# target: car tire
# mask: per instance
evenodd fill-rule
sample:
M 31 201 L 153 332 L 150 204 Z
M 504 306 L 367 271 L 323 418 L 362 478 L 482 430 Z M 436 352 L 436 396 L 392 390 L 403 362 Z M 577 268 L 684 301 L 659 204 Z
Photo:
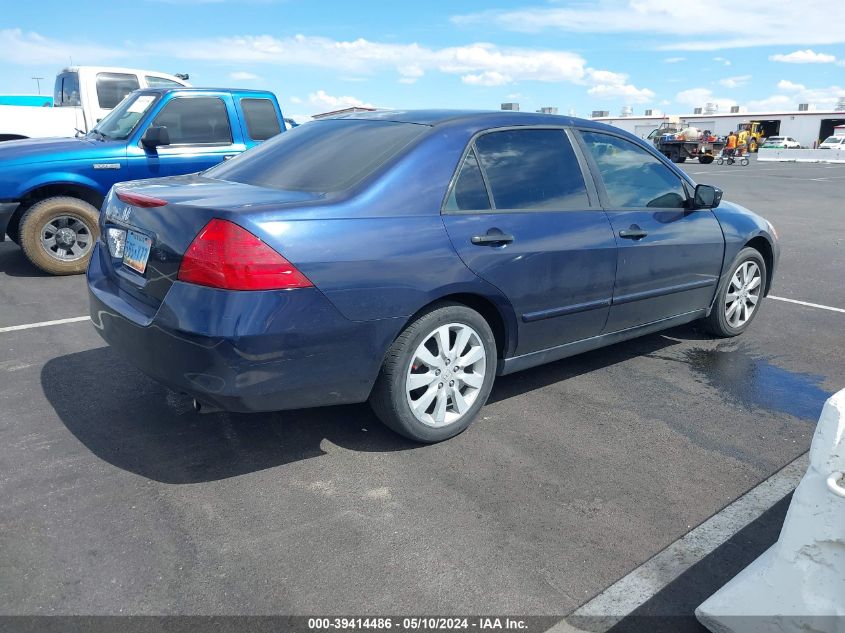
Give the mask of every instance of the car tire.
M 731 265 L 729 274 L 719 289 L 710 314 L 703 322 L 706 330 L 717 337 L 732 337 L 743 333 L 757 315 L 766 289 L 768 271 L 761 253 L 754 248 L 746 247 L 740 251 Z M 746 312 L 737 317 L 737 310 Z
M 63 196 L 45 199 L 33 205 L 22 216 L 19 227 L 19 243 L 29 261 L 45 272 L 55 275 L 71 275 L 85 272 L 94 244 L 99 236 L 98 220 L 99 216 L 97 209 L 85 201 L 76 198 Z
M 495 378 L 497 355 L 495 338 L 489 324 L 479 313 L 461 304 L 441 302 L 422 314 L 406 327 L 389 348 L 370 397 L 371 407 L 382 422 L 397 433 L 420 443 L 434 443 L 453 437 L 466 429 L 488 399 Z M 458 362 L 461 358 L 474 361 L 462 367 Z

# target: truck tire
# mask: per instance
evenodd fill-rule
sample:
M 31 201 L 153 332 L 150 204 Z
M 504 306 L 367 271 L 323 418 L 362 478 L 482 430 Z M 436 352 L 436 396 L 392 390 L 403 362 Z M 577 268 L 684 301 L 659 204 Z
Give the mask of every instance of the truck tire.
M 71 275 L 85 272 L 95 242 L 99 236 L 98 218 L 99 214 L 96 208 L 81 199 L 71 197 L 62 196 L 45 199 L 35 204 L 26 211 L 20 220 L 19 233 L 19 243 L 29 261 L 43 271 L 55 275 Z
M 710 164 L 714 161 L 714 157 L 711 155 L 703 155 L 699 156 L 699 163 L 704 164 Z

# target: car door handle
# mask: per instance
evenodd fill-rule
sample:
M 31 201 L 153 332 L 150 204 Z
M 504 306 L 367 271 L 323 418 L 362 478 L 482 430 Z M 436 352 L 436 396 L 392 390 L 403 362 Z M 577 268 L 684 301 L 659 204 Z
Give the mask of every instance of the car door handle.
M 513 235 L 498 233 L 494 233 L 477 236 L 473 236 L 471 239 L 472 244 L 479 245 L 495 245 L 512 243 L 515 239 Z
M 641 239 L 647 236 L 648 232 L 642 229 L 636 225 L 633 225 L 627 229 L 620 230 L 618 235 L 622 238 L 636 240 Z

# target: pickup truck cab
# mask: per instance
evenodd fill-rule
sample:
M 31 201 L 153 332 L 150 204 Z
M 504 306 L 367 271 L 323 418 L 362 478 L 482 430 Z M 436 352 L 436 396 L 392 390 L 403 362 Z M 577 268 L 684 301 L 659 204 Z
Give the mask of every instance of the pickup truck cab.
M 265 91 L 187 88 L 141 89 L 129 95 L 91 131 L 76 138 L 33 139 L 0 143 L 0 241 L 7 232 L 34 265 L 51 274 L 74 274 L 84 272 L 98 234 L 99 209 L 108 191 L 116 182 L 200 172 L 238 154 L 283 130 L 283 116 L 274 94 Z
M 0 105 L 0 141 L 61 136 L 72 137 L 78 130 L 84 133 L 90 130 L 130 93 L 139 89 L 146 88 L 191 86 L 186 81 L 187 75 L 177 76 L 159 72 L 126 68 L 89 66 L 74 66 L 63 69 L 56 77 L 52 106 L 35 108 L 25 104 L 15 105 Z

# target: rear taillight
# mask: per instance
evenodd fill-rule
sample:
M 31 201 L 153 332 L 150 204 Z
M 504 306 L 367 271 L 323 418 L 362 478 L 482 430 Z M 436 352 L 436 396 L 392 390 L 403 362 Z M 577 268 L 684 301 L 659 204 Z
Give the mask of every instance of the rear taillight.
M 201 285 L 232 290 L 256 290 L 289 289 L 308 287 L 314 285 L 287 260 L 256 236 L 240 226 L 226 220 L 212 219 L 196 236 L 183 257 L 178 274 L 178 280 Z
M 115 195 L 122 201 L 130 205 L 143 208 L 158 207 L 167 205 L 167 201 L 148 195 L 122 190 L 116 190 Z

